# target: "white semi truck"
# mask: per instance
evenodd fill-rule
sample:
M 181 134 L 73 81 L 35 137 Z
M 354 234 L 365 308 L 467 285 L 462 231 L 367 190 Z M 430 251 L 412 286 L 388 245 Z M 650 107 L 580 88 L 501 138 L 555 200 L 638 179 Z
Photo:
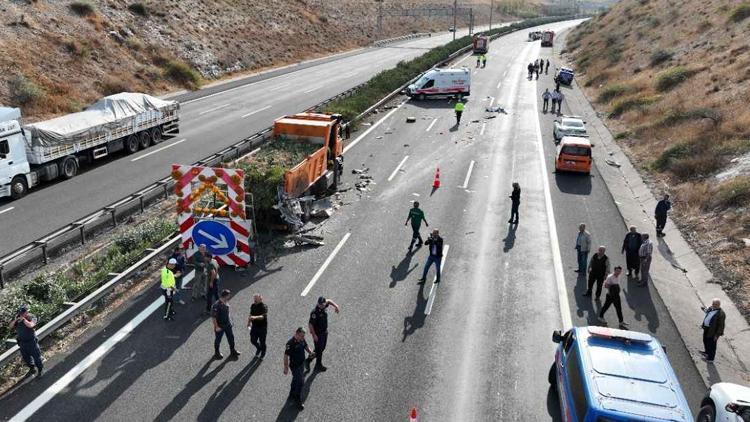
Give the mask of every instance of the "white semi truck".
M 63 178 L 67 179 L 75 177 L 82 162 L 89 163 L 120 150 L 131 154 L 160 141 L 165 134 L 173 134 L 179 131 L 179 102 L 162 100 L 145 94 L 133 93 L 121 93 L 102 98 L 84 111 L 26 125 L 21 125 L 21 111 L 17 108 L 0 107 L 0 197 L 21 198 L 31 188 L 43 182 Z

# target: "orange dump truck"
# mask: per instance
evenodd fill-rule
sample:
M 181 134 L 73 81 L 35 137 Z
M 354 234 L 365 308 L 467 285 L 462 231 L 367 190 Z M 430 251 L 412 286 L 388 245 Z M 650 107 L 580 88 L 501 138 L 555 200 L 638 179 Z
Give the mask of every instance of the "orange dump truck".
M 273 128 L 273 135 L 275 139 L 284 138 L 298 142 L 303 142 L 320 147 L 298 164 L 286 171 L 283 177 L 283 192 L 289 198 L 295 198 L 310 193 L 322 192 L 338 184 L 343 170 L 343 142 L 340 136 L 341 115 L 334 115 L 315 113 L 301 113 L 282 117 L 274 121 Z

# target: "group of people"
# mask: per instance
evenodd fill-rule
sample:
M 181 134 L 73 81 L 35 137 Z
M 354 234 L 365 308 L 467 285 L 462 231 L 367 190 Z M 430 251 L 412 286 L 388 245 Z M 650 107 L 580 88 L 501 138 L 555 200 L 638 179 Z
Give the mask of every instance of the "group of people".
M 423 270 L 422 276 L 419 280 L 419 284 L 424 283 L 431 266 L 434 265 L 436 269 L 436 278 L 435 283 L 439 283 L 441 278 L 441 266 L 443 255 L 443 239 L 439 234 L 439 230 L 434 229 L 426 241 L 425 239 L 424 243 L 420 233 L 421 223 L 423 222 L 429 227 L 423 211 L 418 201 L 414 201 L 413 205 L 408 214 L 405 225 L 411 223 L 412 233 L 412 238 L 407 252 L 411 254 L 415 243 L 418 250 L 423 244 L 429 248 L 428 258 Z
M 557 88 L 551 93 L 547 87 L 542 95 L 543 103 L 543 112 L 547 113 L 550 101 L 551 99 L 551 108 L 550 112 L 560 114 L 561 112 L 561 106 L 564 99 L 564 94 Z
M 476 67 L 479 68 L 481 64 L 481 68 L 485 68 L 486 66 L 486 64 L 487 58 L 485 54 L 479 54 L 481 55 L 477 55 L 477 58 Z
M 546 61 L 543 59 L 538 59 L 533 62 L 534 63 L 530 62 L 527 67 L 528 73 L 528 78 L 530 81 L 535 73 L 537 81 L 538 80 L 540 72 L 544 71 L 544 74 L 548 74 L 548 70 L 550 65 L 550 61 L 548 58 Z

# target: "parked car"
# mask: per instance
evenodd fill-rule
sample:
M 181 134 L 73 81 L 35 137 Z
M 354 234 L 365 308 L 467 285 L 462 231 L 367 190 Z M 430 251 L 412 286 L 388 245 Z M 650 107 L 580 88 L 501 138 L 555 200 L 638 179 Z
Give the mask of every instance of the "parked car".
M 559 69 L 555 78 L 556 81 L 559 81 L 560 84 L 570 86 L 574 78 L 574 70 L 564 67 Z
M 573 172 L 586 174 L 590 174 L 593 161 L 592 154 L 592 145 L 588 139 L 583 137 L 564 136 L 559 143 L 556 151 L 555 168 L 556 172 Z
M 447 30 L 450 32 L 455 32 L 455 28 L 453 27 L 451 27 Z
M 556 143 L 564 136 L 587 136 L 587 132 L 585 124 L 586 122 L 578 116 L 564 116 L 559 120 L 555 120 L 553 128 L 553 137 Z
M 557 390 L 563 421 L 570 422 L 632 421 L 653 422 L 675 421 L 686 422 L 693 420 L 687 401 L 661 344 L 649 334 L 596 326 L 573 328 L 563 334 L 559 331 L 553 332 L 553 341 L 558 344 L 554 362 L 549 372 L 549 382 Z
M 696 419 L 697 422 L 750 422 L 750 388 L 735 384 L 722 382 L 715 384 L 710 387 L 701 403 L 701 408 Z

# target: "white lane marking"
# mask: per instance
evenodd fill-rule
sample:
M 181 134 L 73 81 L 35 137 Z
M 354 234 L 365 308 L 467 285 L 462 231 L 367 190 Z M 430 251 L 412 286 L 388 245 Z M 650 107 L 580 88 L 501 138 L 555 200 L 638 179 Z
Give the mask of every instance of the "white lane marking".
M 64 389 L 87 369 L 106 354 L 110 350 L 122 341 L 153 313 L 159 309 L 164 304 L 164 300 L 160 297 L 152 302 L 149 306 L 142 311 L 101 345 L 48 388 L 41 394 L 28 404 L 17 414 L 10 419 L 12 421 L 24 421 L 29 418 Z M 190 272 L 183 278 L 183 286 L 187 286 L 194 276 L 194 272 Z
M 165 146 L 156 149 L 135 158 L 131 159 L 131 162 L 134 162 L 152 155 L 179 144 L 188 140 L 184 138 L 182 139 Z
M 462 186 L 463 189 L 466 189 L 468 186 L 469 181 L 476 161 L 472 160 L 468 169 L 464 182 Z
M 501 86 L 503 81 L 501 80 L 500 80 L 497 85 L 496 88 L 497 89 L 499 89 Z M 504 74 L 503 78 L 505 76 Z
M 283 83 L 276 86 L 267 89 L 267 91 L 276 91 L 281 89 L 286 88 L 292 84 L 290 83 Z
M 388 118 L 405 104 L 409 101 L 407 100 L 392 110 L 388 113 L 381 119 L 375 123 L 368 129 L 345 147 L 343 151 L 344 154 L 358 143 L 368 135 L 372 131 Z
M 12 206 L 5 209 L 1 210 L 0 209 L 0 214 L 2 214 L 10 211 L 14 209 L 16 207 L 12 207 Z
M 318 90 L 324 87 L 326 85 L 318 85 L 320 86 L 316 86 L 307 90 L 303 91 L 303 93 L 310 93 L 314 91 Z
M 548 223 L 548 229 L 550 233 L 550 241 L 553 258 L 553 263 L 558 293 L 558 298 L 564 332 L 572 327 L 572 323 L 570 307 L 568 299 L 564 276 L 561 256 L 557 234 L 557 230 L 551 197 L 549 184 L 543 149 L 543 142 L 539 118 L 536 118 L 536 131 L 538 146 L 540 172 L 543 183 Z M 537 82 L 528 86 L 533 87 L 534 111 L 538 116 L 538 101 L 536 93 Z
M 407 154 L 404 158 L 394 170 L 388 178 L 388 179 L 386 180 L 390 182 L 395 176 L 409 157 Z
M 438 284 L 433 283 L 437 279 L 437 275 L 434 275 L 433 282 L 430 292 L 428 297 L 428 301 L 424 312 L 426 316 L 431 314 L 431 313 L 434 302 L 437 295 L 437 290 Z M 446 244 L 444 248 L 443 255 L 440 266 L 441 271 L 441 275 L 442 275 L 448 251 L 450 246 Z
M 207 110 L 205 110 L 199 113 L 199 115 L 203 115 L 208 113 L 222 109 L 229 106 L 231 104 L 224 104 Z
M 434 118 L 433 120 L 428 127 L 427 126 L 426 132 L 429 132 L 435 124 L 438 119 L 439 118 Z
M 252 115 L 268 109 L 271 108 L 271 105 L 269 105 L 253 111 L 241 116 L 243 118 L 245 118 Z
M 486 127 L 486 123 L 483 123 L 480 131 L 480 136 L 484 135 L 484 134 Z
M 302 292 L 301 296 L 306 296 L 329 265 L 351 235 L 351 232 L 348 232 L 342 239 L 323 264 L 316 273 Z
M 494 105 L 495 97 L 490 97 L 491 100 L 488 107 L 492 107 Z

